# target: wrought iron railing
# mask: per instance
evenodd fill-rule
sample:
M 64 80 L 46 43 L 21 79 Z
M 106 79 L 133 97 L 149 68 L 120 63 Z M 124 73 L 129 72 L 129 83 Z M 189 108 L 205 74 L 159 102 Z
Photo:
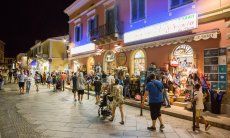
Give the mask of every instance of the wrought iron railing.
M 109 24 L 105 24 L 98 27 L 94 29 L 90 32 L 90 40 L 93 41 L 103 38 L 107 36 L 116 34 L 120 35 L 123 34 L 123 22 L 117 22 L 119 23 L 114 23 L 114 25 Z

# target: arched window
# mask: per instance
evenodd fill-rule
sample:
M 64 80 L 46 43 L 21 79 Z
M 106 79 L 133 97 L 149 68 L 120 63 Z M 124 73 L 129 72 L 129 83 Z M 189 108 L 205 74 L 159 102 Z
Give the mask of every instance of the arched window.
M 145 63 L 146 65 L 145 60 L 145 55 L 143 51 L 141 50 L 140 50 L 136 52 L 134 56 L 134 74 L 136 75 L 140 75 L 140 72 L 145 70 Z

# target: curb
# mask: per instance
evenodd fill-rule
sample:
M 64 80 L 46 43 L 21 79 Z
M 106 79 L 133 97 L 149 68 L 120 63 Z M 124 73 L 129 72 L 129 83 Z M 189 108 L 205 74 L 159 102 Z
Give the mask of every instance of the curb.
M 192 116 L 188 116 L 181 114 L 167 111 L 163 110 L 161 110 L 162 113 L 168 115 L 179 118 L 191 121 L 193 120 Z M 228 130 L 230 130 L 230 125 L 228 125 L 212 121 L 208 120 L 208 121 L 210 124 L 212 126 L 225 129 Z M 134 103 L 126 100 L 125 103 L 127 105 L 129 105 L 135 107 L 140 108 L 140 104 L 138 103 Z M 149 110 L 149 106 L 146 106 L 145 104 L 144 108 L 145 110 Z M 90 92 L 89 94 L 90 96 L 94 96 L 95 95 Z M 71 88 L 67 87 L 66 88 L 66 89 L 71 90 L 72 90 Z M 88 94 L 88 90 L 87 92 L 84 93 L 87 94 Z

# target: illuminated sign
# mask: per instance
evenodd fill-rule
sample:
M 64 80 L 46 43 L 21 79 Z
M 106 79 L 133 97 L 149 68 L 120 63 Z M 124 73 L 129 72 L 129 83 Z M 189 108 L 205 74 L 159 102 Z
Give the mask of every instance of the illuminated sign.
M 157 24 L 149 26 L 136 30 L 129 32 L 124 33 L 124 43 L 128 43 L 133 42 L 140 40 L 143 40 L 155 37 L 179 32 L 186 31 L 194 29 L 198 27 L 198 23 L 197 14 L 192 14 L 188 15 L 178 18 Z
M 91 43 L 84 45 L 72 48 L 71 51 L 71 55 L 76 54 L 78 54 L 88 52 L 96 50 L 95 49 L 95 44 Z

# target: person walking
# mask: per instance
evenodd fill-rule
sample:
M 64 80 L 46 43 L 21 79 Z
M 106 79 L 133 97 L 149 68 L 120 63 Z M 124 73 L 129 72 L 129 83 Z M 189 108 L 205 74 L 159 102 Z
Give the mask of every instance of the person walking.
M 13 73 L 11 69 L 8 74 L 8 80 L 10 84 L 12 81 L 12 79 Z
M 158 118 L 160 122 L 160 129 L 162 130 L 164 127 L 161 115 L 161 111 L 160 111 L 163 99 L 163 83 L 158 80 L 156 80 L 156 76 L 154 74 L 150 74 L 149 78 L 150 80 L 147 84 L 142 103 L 142 106 L 144 106 L 144 102 L 148 94 L 149 101 L 150 113 L 152 121 L 152 126 L 146 128 L 151 131 L 155 131 L 156 129 L 156 119 Z
M 82 103 L 84 93 L 85 85 L 86 82 L 83 75 L 83 72 L 80 72 L 78 78 L 77 84 L 78 94 L 78 99 L 79 103 Z
M 162 78 L 163 88 L 164 86 L 163 91 L 163 100 L 165 104 L 166 109 L 167 108 L 171 108 L 171 107 L 168 97 L 168 91 L 169 89 L 168 80 L 166 76 L 163 76 Z
M 95 77 L 95 80 L 93 84 L 94 84 L 95 90 L 96 103 L 94 104 L 98 104 L 100 101 L 101 88 L 102 84 L 100 80 L 98 80 L 98 77 Z
M 66 90 L 65 89 L 65 85 L 66 77 L 67 77 L 65 73 L 63 72 L 62 71 L 61 78 L 61 86 L 62 84 L 61 88 L 62 86 L 62 91 Z
M 120 124 L 123 125 L 124 125 L 124 115 L 123 106 L 124 102 L 123 91 L 123 86 L 119 84 L 119 80 L 117 79 L 115 79 L 115 85 L 113 87 L 111 95 L 113 97 L 112 106 L 112 117 L 108 120 L 113 121 L 115 116 L 116 107 L 119 107 L 121 116 L 121 120 Z
M 46 73 L 44 72 L 42 76 L 42 84 L 45 85 L 46 83 Z
M 24 94 L 25 78 L 25 75 L 23 71 L 21 70 L 19 75 L 18 76 L 18 82 L 20 94 Z
M 14 80 L 15 85 L 17 82 L 17 70 L 14 70 L 13 74 Z
M 28 75 L 26 77 L 26 93 L 29 94 L 31 86 L 32 79 L 31 74 L 32 73 L 28 73 Z
M 52 78 L 50 74 L 48 74 L 47 81 L 46 79 L 48 89 L 50 89 L 50 85 L 52 80 Z
M 56 74 L 53 74 L 52 77 L 53 91 L 54 92 L 58 91 L 57 90 L 57 85 L 56 87 L 57 83 L 57 78 Z
M 191 101 L 196 102 L 196 107 L 195 105 L 196 111 L 196 128 L 198 128 L 199 129 L 200 127 L 199 124 L 201 120 L 205 125 L 205 131 L 208 131 L 211 126 L 207 120 L 206 120 L 202 114 L 203 114 L 204 107 L 203 100 L 203 94 L 201 90 L 200 89 L 200 84 L 195 84 L 194 88 L 195 90 L 194 95 L 194 99 Z
M 127 94 L 129 98 L 131 98 L 130 89 L 130 80 L 129 75 L 127 72 L 124 80 L 124 97 L 127 97 Z
M 35 80 L 36 91 L 38 92 L 39 90 L 39 83 L 40 83 L 42 79 L 41 80 L 41 75 L 36 71 L 34 78 Z
M 77 87 L 77 81 L 78 77 L 77 79 L 77 73 L 74 73 L 73 77 L 72 75 L 72 91 L 74 95 L 74 101 L 77 101 L 76 97 Z

